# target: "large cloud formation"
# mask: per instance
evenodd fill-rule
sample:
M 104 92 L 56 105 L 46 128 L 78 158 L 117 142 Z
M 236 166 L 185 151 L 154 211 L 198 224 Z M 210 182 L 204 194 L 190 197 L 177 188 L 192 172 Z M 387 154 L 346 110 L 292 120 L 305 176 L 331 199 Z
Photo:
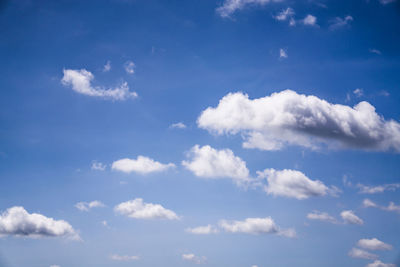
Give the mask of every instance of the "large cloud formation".
M 66 237 L 75 240 L 79 240 L 80 237 L 69 223 L 63 220 L 54 220 L 53 218 L 49 218 L 40 214 L 34 213 L 30 214 L 22 207 L 16 206 L 8 209 L 0 215 L 0 236 L 16 236 L 33 238 L 48 237 Z
M 125 215 L 132 218 L 139 219 L 161 219 L 174 220 L 178 220 L 179 218 L 176 213 L 171 210 L 167 209 L 162 206 L 158 204 L 146 203 L 143 202 L 143 199 L 137 198 L 126 202 L 123 202 L 114 207 L 114 211 L 120 214 Z
M 393 120 L 386 120 L 380 115 L 375 112 L 375 107 L 364 101 L 359 103 L 353 107 L 339 104 L 332 104 L 315 96 L 299 94 L 289 89 L 278 93 L 274 93 L 269 96 L 251 100 L 247 95 L 240 92 L 228 94 L 220 100 L 217 107 L 210 107 L 203 111 L 197 122 L 199 127 L 219 135 L 228 134 L 241 134 L 244 138 L 243 147 L 248 148 L 255 148 L 263 150 L 279 150 L 288 145 L 296 145 L 315 149 L 324 146 L 331 148 L 347 148 L 382 151 L 391 151 L 400 152 L 400 124 Z
M 118 87 L 114 88 L 106 89 L 99 87 L 93 87 L 91 83 L 94 78 L 93 74 L 85 69 L 76 70 L 70 69 L 64 69 L 63 72 L 64 75 L 61 81 L 63 85 L 72 87 L 72 89 L 78 93 L 86 95 L 95 97 L 99 97 L 107 99 L 118 100 L 124 100 L 130 98 L 135 98 L 138 96 L 136 92 L 130 92 L 128 84 L 124 82 Z

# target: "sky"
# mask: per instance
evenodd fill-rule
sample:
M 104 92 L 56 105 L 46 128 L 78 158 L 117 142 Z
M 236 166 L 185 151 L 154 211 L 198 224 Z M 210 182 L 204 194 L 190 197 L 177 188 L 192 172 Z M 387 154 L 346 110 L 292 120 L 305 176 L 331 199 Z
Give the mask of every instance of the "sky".
M 0 4 L 0 165 L 0 267 L 163 266 L 257 267 L 280 266 L 331 266 L 400 267 L 400 51 L 400 2 L 395 0 L 190 0 L 186 1 L 136 0 L 59 1 L 3 0 Z

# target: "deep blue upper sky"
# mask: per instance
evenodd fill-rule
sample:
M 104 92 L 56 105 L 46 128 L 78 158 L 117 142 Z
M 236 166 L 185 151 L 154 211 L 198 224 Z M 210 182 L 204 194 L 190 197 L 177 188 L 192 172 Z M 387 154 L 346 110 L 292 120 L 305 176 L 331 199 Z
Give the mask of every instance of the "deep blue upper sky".
M 400 2 L 385 0 L 321 1 L 213 0 L 169 1 L 145 0 L 48 1 L 0 1 L 0 252 L 0 267 L 69 266 L 184 266 L 197 265 L 242 267 L 291 266 L 400 266 L 400 157 L 400 50 Z M 253 102 L 232 103 L 228 112 L 214 121 L 200 124 L 201 113 L 209 107 L 222 109 L 218 102 L 230 93 L 247 94 L 250 100 L 268 97 L 287 89 L 297 92 L 289 102 L 283 92 L 275 99 L 256 107 Z M 143 202 L 162 205 L 161 215 L 132 215 L 132 210 L 124 213 L 117 206 L 140 197 Z M 353 107 L 364 100 L 374 106 L 379 123 L 370 118 L 339 116 L 345 111 L 355 115 Z M 243 144 L 254 131 L 275 145 L 281 141 L 285 144 L 278 149 L 248 148 Z M 295 197 L 272 186 L 273 174 L 261 179 L 257 171 L 277 169 L 277 185 L 287 178 Z M 270 218 L 278 226 L 269 228 L 267 220 L 262 221 L 260 228 L 234 228 L 235 223 L 251 224 L 248 218 Z M 47 225 L 48 219 L 63 220 L 74 229 L 65 232 L 50 232 L 57 226 Z M 359 245 L 359 240 L 375 238 L 389 245 L 391 249 Z M 112 90 L 121 91 L 125 82 L 130 91 L 138 94 L 118 98 L 107 96 Z M 82 210 L 75 206 L 80 202 L 89 203 L 96 200 L 104 204 Z M 208 234 L 194 234 L 188 229 L 209 225 Z M 349 209 L 361 220 L 362 224 L 339 214 Z M 289 7 L 294 12 L 284 20 L 278 20 L 276 16 Z M 323 114 L 325 122 L 316 115 L 325 110 L 319 100 L 328 102 L 329 111 Z M 220 10 L 235 3 L 235 8 L 226 16 Z M 239 164 L 247 164 L 248 176 L 239 171 Z M 290 238 L 283 230 L 295 229 L 296 237 Z M 279 114 L 294 115 L 295 121 L 282 119 Z M 152 160 L 148 165 L 138 160 L 140 155 Z M 318 97 L 318 101 L 304 100 L 301 95 Z M 261 124 L 271 116 L 276 118 L 275 123 Z M 365 207 L 365 199 L 372 201 L 377 207 Z M 346 133 L 344 123 L 349 124 L 354 134 Z M 309 14 L 316 18 L 314 23 L 304 20 Z M 165 210 L 173 211 L 179 218 L 168 216 Z M 41 225 L 34 213 L 43 215 Z M 320 122 L 307 124 L 306 118 Z M 173 126 L 180 121 L 186 128 Z M 317 187 L 316 179 L 327 188 Z M 363 185 L 378 191 L 368 192 Z M 227 220 L 229 227 L 223 226 L 222 220 Z M 301 190 L 307 197 L 298 197 Z M 298 171 L 289 174 L 282 170 Z

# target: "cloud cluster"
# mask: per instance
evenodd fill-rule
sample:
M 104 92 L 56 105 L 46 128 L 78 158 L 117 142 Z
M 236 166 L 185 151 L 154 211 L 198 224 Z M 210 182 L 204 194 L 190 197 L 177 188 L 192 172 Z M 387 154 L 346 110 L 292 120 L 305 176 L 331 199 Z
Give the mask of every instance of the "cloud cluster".
M 225 18 L 230 17 L 233 13 L 246 7 L 246 6 L 253 5 L 257 5 L 262 6 L 267 4 L 271 2 L 281 2 L 284 0 L 224 0 L 223 4 L 215 10 L 220 16 Z
M 327 213 L 325 212 L 314 211 L 311 213 L 307 213 L 307 218 L 311 220 L 317 220 L 331 223 L 336 224 L 342 223 L 338 221 L 338 220 Z M 353 211 L 349 210 L 345 210 L 340 213 L 340 215 L 343 221 L 343 223 L 347 224 L 352 224 L 363 225 L 363 220 L 356 215 L 355 215 Z
M 376 208 L 387 211 L 396 212 L 400 213 L 400 205 L 395 205 L 395 203 L 390 201 L 388 206 L 382 206 L 377 204 L 369 199 L 364 199 L 363 201 L 363 205 L 365 208 L 369 208 L 371 207 Z
M 330 23 L 329 29 L 334 30 L 343 27 L 347 25 L 352 21 L 353 21 L 353 17 L 348 15 L 349 16 L 343 17 L 345 18 L 338 17 L 334 18 Z
M 291 198 L 295 198 L 301 200 L 306 199 L 310 197 L 317 196 L 323 196 L 333 191 L 330 189 L 319 180 L 313 180 L 309 179 L 306 175 L 299 171 L 287 169 L 281 170 L 269 169 L 265 169 L 263 172 L 259 171 L 257 172 L 259 179 L 267 179 L 267 184 L 264 188 L 267 194 L 270 194 L 276 196 L 282 196 Z
M 351 257 L 356 258 L 360 258 L 364 259 L 375 260 L 374 262 L 367 265 L 368 266 L 372 266 L 372 267 L 376 266 L 379 267 L 390 267 L 395 265 L 389 264 L 385 264 L 378 260 L 378 255 L 371 253 L 365 250 L 375 251 L 380 250 L 390 250 L 394 247 L 381 241 L 375 238 L 371 238 L 373 239 L 361 239 L 357 242 L 357 246 L 361 248 L 352 248 L 349 253 L 348 255 Z
M 313 211 L 312 213 L 308 213 L 307 216 L 308 219 L 313 220 L 317 220 L 331 223 L 335 224 L 339 223 L 336 219 L 327 213 L 325 212 Z
M 384 263 L 379 260 L 375 260 L 375 261 L 366 265 L 366 267 L 396 267 L 396 265 L 395 264 L 385 263 Z
M 185 231 L 189 233 L 200 235 L 205 235 L 214 233 L 218 233 L 218 229 L 217 229 L 210 224 L 206 226 L 202 226 L 191 228 L 187 228 Z
M 400 184 L 398 183 L 391 184 L 387 184 L 375 186 L 369 186 L 359 183 L 355 186 L 358 188 L 359 188 L 359 193 L 366 194 L 371 194 L 382 193 L 386 191 L 394 191 L 400 188 Z
M 217 135 L 241 133 L 245 140 L 243 147 L 248 148 L 257 148 L 263 150 L 279 150 L 288 145 L 296 145 L 316 149 L 324 145 L 330 148 L 347 148 L 384 151 L 392 150 L 398 152 L 400 151 L 400 123 L 392 120 L 387 121 L 375 112 L 375 108 L 367 102 L 361 102 L 354 107 L 338 104 L 332 104 L 315 96 L 302 95 L 290 90 L 287 90 L 268 96 L 252 100 L 245 93 L 230 93 L 221 99 L 217 107 L 210 107 L 203 111 L 197 121 L 199 127 Z
M 137 92 L 130 92 L 128 84 L 124 82 L 118 87 L 109 89 L 105 89 L 100 87 L 93 87 L 91 83 L 95 76 L 90 72 L 84 69 L 78 70 L 68 69 L 64 69 L 63 72 L 64 75 L 61 81 L 63 85 L 67 86 L 71 86 L 72 89 L 78 93 L 90 96 L 97 97 L 114 100 L 125 100 L 129 98 L 137 98 Z
M 225 149 L 217 150 L 207 145 L 202 147 L 195 145 L 188 154 L 189 161 L 182 161 L 182 165 L 199 177 L 204 178 L 230 178 L 239 183 L 244 182 L 249 180 L 249 171 L 246 166 L 246 163 L 240 158 L 234 155 L 234 153 L 229 149 Z
M 176 166 L 172 163 L 164 164 L 147 157 L 139 155 L 136 159 L 132 159 L 126 158 L 118 160 L 112 163 L 112 169 L 115 170 L 127 173 L 135 172 L 141 174 L 146 174 L 165 171 Z
M 289 24 L 290 26 L 294 26 L 296 23 L 293 17 L 295 13 L 293 9 L 289 7 L 288 7 L 277 14 L 274 18 L 279 21 L 284 21 L 289 20 Z
M 56 220 L 37 213 L 29 213 L 22 207 L 16 206 L 8 209 L 0 215 L 0 236 L 16 236 L 33 238 L 48 237 L 66 237 L 75 240 L 80 240 L 80 237 L 70 224 L 63 220 Z
M 364 223 L 362 219 L 361 219 L 356 215 L 355 215 L 353 211 L 349 210 L 344 210 L 346 211 L 342 211 L 340 215 L 344 221 L 345 223 L 352 224 L 363 225 Z
M 174 220 L 178 220 L 179 218 L 177 214 L 171 210 L 167 209 L 162 206 L 158 204 L 146 203 L 143 202 L 143 199 L 137 198 L 126 202 L 123 202 L 114 207 L 114 211 L 122 215 L 129 216 L 127 217 L 138 219 L 161 219 Z
M 201 257 L 194 255 L 196 254 L 190 253 L 188 254 L 182 254 L 182 258 L 183 260 L 192 262 L 196 264 L 202 264 L 206 262 L 207 260 L 207 258 L 203 256 Z
M 81 211 L 88 211 L 93 208 L 105 207 L 105 206 L 102 202 L 95 200 L 96 201 L 86 202 L 79 202 L 74 206 Z
M 106 165 L 100 162 L 94 161 L 93 160 L 91 167 L 92 170 L 103 171 L 106 169 Z

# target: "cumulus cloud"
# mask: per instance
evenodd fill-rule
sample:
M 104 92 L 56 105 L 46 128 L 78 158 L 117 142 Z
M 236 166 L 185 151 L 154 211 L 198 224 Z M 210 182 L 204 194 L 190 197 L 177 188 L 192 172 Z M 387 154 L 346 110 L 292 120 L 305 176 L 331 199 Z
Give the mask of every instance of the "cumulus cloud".
M 124 261 L 126 262 L 131 261 L 135 261 L 140 259 L 140 257 L 138 256 L 121 255 L 116 254 L 112 254 L 111 256 L 110 254 L 110 259 L 117 261 Z
M 232 221 L 222 220 L 218 223 L 220 228 L 227 232 L 234 233 L 259 234 L 275 234 L 284 236 L 292 238 L 296 236 L 296 233 L 294 229 L 281 229 L 274 222 L 270 216 L 265 218 L 248 218 L 243 221 Z
M 112 62 L 108 61 L 107 62 L 103 67 L 103 72 L 109 72 L 111 69 L 111 63 Z
M 170 128 L 184 129 L 188 127 L 182 122 L 177 122 L 179 123 L 174 123 L 170 125 Z
M 312 180 L 299 171 L 286 169 L 284 170 L 266 169 L 263 171 L 258 171 L 257 174 L 260 179 L 266 179 L 268 184 L 264 188 L 267 194 L 270 194 L 276 196 L 282 196 L 291 198 L 295 198 L 300 200 L 315 196 L 323 196 L 333 191 L 330 189 L 319 180 Z
M 371 250 L 390 250 L 393 248 L 392 246 L 381 241 L 375 238 L 371 238 L 373 239 L 360 239 L 357 244 L 360 247 L 364 249 Z
M 378 258 L 378 255 L 370 253 L 364 250 L 357 248 L 352 248 L 348 254 L 350 257 L 354 258 L 358 258 L 374 260 Z
M 189 161 L 182 161 L 182 165 L 199 177 L 204 178 L 230 178 L 239 183 L 244 182 L 249 180 L 249 171 L 246 166 L 246 163 L 240 158 L 234 155 L 234 153 L 229 149 L 224 149 L 218 150 L 206 145 L 202 147 L 195 145 L 188 154 Z
M 385 191 L 394 191 L 400 188 L 400 184 L 398 183 L 391 184 L 387 184 L 375 186 L 370 186 L 364 185 L 359 183 L 359 184 L 356 185 L 357 188 L 359 188 L 359 193 L 366 194 L 371 194 L 382 193 Z
M 136 159 L 132 159 L 126 158 L 118 160 L 112 163 L 112 169 L 115 170 L 127 173 L 135 172 L 141 174 L 146 174 L 165 171 L 176 166 L 172 163 L 164 164 L 147 157 L 139 155 Z
M 279 150 L 288 145 L 296 145 L 316 149 L 324 146 L 330 148 L 348 148 L 381 151 L 400 151 L 400 123 L 393 120 L 386 120 L 375 112 L 375 107 L 364 101 L 352 107 L 339 104 L 332 104 L 315 96 L 300 95 L 290 89 L 268 96 L 252 100 L 245 93 L 230 93 L 221 99 L 217 107 L 210 107 L 203 111 L 197 121 L 199 127 L 217 135 L 230 134 L 241 134 L 244 139 L 243 147 L 248 148 L 255 148 L 263 150 Z
M 396 267 L 396 265 L 395 264 L 385 263 L 384 263 L 379 260 L 375 260 L 375 261 L 366 265 L 366 267 Z
M 80 237 L 70 224 L 63 220 L 56 220 L 37 213 L 29 213 L 22 207 L 16 206 L 8 209 L 0 215 L 0 236 L 14 236 L 34 238 L 47 237 L 66 237 L 75 240 L 80 240 Z
M 364 199 L 363 201 L 363 205 L 365 208 L 374 207 L 372 208 L 377 208 L 382 210 L 396 212 L 400 213 L 400 205 L 397 205 L 393 202 L 389 202 L 389 205 L 387 206 L 383 206 L 379 205 L 368 199 Z
M 174 220 L 178 220 L 179 218 L 177 214 L 171 210 L 165 208 L 159 204 L 144 203 L 142 198 L 136 198 L 136 199 L 121 203 L 114 207 L 114 211 L 122 215 L 129 216 L 127 217 L 138 219 L 161 219 Z
M 128 62 L 125 62 L 124 67 L 125 71 L 129 74 L 134 74 L 136 66 L 134 62 L 130 61 L 126 61 Z
M 137 98 L 137 92 L 130 92 L 128 84 L 124 82 L 118 87 L 115 88 L 105 89 L 101 87 L 93 87 L 91 83 L 95 76 L 90 72 L 84 69 L 79 70 L 67 69 L 63 70 L 64 75 L 61 81 L 64 86 L 70 86 L 75 92 L 86 95 L 95 97 L 99 97 L 107 99 L 116 100 L 125 100 L 129 98 Z
M 363 220 L 359 218 L 359 217 L 355 215 L 353 211 L 349 210 L 344 210 L 346 211 L 342 211 L 340 215 L 344 221 L 345 223 L 352 224 L 362 225 L 364 224 Z
M 202 264 L 206 262 L 207 261 L 206 257 L 202 256 L 203 257 L 196 256 L 195 254 L 191 253 L 187 254 L 182 254 L 182 259 L 186 261 L 190 261 L 196 264 Z
M 281 47 L 280 51 L 280 55 L 279 58 L 283 59 L 288 58 L 287 52 L 283 49 Z
M 353 21 L 353 17 L 348 15 L 349 16 L 347 16 L 343 18 L 337 17 L 333 19 L 330 23 L 329 29 L 334 30 L 343 27 L 347 25 L 352 21 Z
M 216 233 L 219 231 L 216 228 L 209 224 L 210 225 L 205 226 L 201 226 L 193 228 L 187 228 L 185 231 L 189 233 L 201 235 L 204 235 Z
M 336 224 L 339 222 L 333 217 L 327 213 L 325 212 L 313 211 L 312 213 L 308 213 L 307 216 L 308 219 L 313 220 L 317 220 L 331 223 Z
M 372 207 L 378 207 L 378 205 L 369 199 L 364 199 L 363 201 L 363 205 L 365 208 Z
M 246 7 L 247 6 L 253 6 L 251 5 L 258 6 L 263 6 L 269 3 L 274 2 L 281 2 L 284 0 L 224 0 L 223 4 L 215 10 L 220 16 L 225 18 L 230 17 L 233 13 Z
M 308 14 L 310 15 L 308 15 L 303 19 L 303 23 L 304 25 L 313 26 L 317 25 L 317 18 L 315 16 Z
M 100 162 L 94 161 L 93 160 L 91 167 L 92 170 L 103 171 L 106 169 L 106 165 Z
M 88 211 L 93 208 L 105 207 L 105 206 L 102 202 L 95 200 L 96 201 L 86 202 L 79 202 L 74 206 L 81 211 Z

